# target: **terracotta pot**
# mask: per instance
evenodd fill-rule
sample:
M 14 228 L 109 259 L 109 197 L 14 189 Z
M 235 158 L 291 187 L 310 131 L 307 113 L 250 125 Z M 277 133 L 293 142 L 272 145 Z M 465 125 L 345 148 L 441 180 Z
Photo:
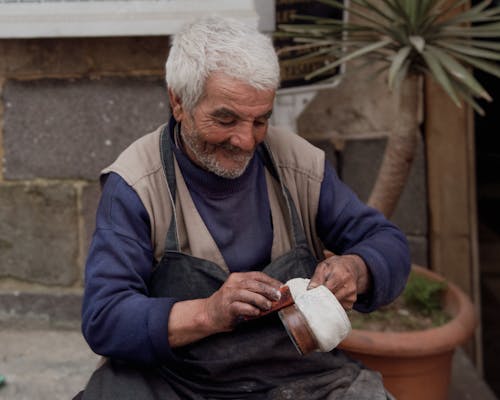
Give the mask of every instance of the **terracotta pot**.
M 454 284 L 447 282 L 447 288 L 443 301 L 443 305 L 452 318 L 448 323 L 439 327 L 419 331 L 397 332 L 376 332 L 354 329 L 339 347 L 371 369 L 381 372 L 383 377 L 385 387 L 399 400 L 440 400 L 447 399 L 451 374 L 452 358 L 454 352 L 457 347 L 465 342 L 472 336 L 477 323 L 474 307 L 465 293 Z M 414 265 L 412 270 L 417 273 L 439 281 L 444 280 L 441 276 L 424 268 Z

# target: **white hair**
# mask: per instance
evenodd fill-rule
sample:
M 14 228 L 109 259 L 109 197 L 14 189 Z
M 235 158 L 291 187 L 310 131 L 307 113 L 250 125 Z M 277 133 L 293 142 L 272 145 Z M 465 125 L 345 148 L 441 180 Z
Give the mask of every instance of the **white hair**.
M 254 28 L 234 19 L 212 16 L 199 19 L 187 25 L 178 33 L 174 37 L 166 64 L 166 85 L 181 99 L 184 109 L 192 111 L 203 94 L 206 80 L 212 72 L 221 72 L 242 81 L 259 90 L 277 89 L 280 81 L 278 59 L 270 38 L 259 32 Z

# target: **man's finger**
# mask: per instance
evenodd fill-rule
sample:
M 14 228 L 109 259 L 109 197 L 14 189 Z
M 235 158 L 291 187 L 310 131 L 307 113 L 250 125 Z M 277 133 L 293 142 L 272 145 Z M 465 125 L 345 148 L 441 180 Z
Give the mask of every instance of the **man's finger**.
M 253 271 L 248 273 L 250 278 L 257 281 L 267 284 L 275 288 L 279 288 L 283 283 L 262 272 L 257 271 Z
M 249 290 L 241 289 L 234 293 L 233 298 L 233 304 L 238 303 L 244 303 L 256 308 L 260 311 L 266 311 L 270 309 L 272 305 L 272 301 L 260 294 Z
M 262 273 L 258 272 L 251 272 L 249 273 L 242 273 L 237 277 L 238 281 L 238 287 L 260 294 L 268 299 L 275 301 L 280 299 L 281 293 L 278 289 L 282 286 L 281 282 Z
M 329 265 L 325 260 L 318 264 L 312 277 L 307 288 L 308 290 L 317 287 L 326 283 L 331 274 Z

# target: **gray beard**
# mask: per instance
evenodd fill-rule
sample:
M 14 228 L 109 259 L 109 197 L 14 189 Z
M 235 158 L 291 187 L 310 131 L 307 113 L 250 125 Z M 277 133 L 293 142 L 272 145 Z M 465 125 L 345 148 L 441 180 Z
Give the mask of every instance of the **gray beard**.
M 182 143 L 194 154 L 198 164 L 203 168 L 213 173 L 218 176 L 229 179 L 234 179 L 240 177 L 245 171 L 254 154 L 252 153 L 244 152 L 240 149 L 227 143 L 222 143 L 216 146 L 222 147 L 227 153 L 233 154 L 232 159 L 242 165 L 240 167 L 229 169 L 222 167 L 214 154 L 205 152 L 201 144 L 196 138 L 200 136 L 195 132 L 191 132 L 190 134 L 186 134 L 183 130 L 181 134 Z

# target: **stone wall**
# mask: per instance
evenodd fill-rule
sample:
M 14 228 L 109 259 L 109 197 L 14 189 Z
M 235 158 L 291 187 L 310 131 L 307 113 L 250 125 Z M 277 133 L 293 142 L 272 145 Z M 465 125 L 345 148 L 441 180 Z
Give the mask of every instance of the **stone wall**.
M 78 327 L 83 277 L 83 266 L 94 225 L 95 211 L 99 195 L 98 172 L 113 160 L 133 140 L 152 130 L 169 118 L 168 103 L 163 76 L 163 66 L 168 50 L 168 38 L 164 37 L 138 38 L 0 40 L 0 153 L 2 160 L 0 181 L 0 326 L 23 323 L 38 327 L 61 326 Z
M 0 40 L 0 156 L 2 163 L 0 176 L 0 327 L 14 324 L 41 327 L 75 327 L 79 325 L 79 314 L 83 280 L 83 267 L 94 224 L 94 218 L 99 192 L 98 174 L 101 169 L 112 161 L 130 142 L 168 120 L 168 103 L 163 78 L 163 65 L 168 49 L 168 39 L 164 37 L 116 38 L 9 40 Z M 344 180 L 365 200 L 370 190 L 394 116 L 392 98 L 379 81 L 365 82 L 347 76 L 338 88 L 319 93 L 299 119 L 299 130 L 302 135 L 324 148 Z M 415 261 L 426 264 L 427 225 L 424 164 L 421 148 L 411 179 L 394 219 L 410 237 Z

